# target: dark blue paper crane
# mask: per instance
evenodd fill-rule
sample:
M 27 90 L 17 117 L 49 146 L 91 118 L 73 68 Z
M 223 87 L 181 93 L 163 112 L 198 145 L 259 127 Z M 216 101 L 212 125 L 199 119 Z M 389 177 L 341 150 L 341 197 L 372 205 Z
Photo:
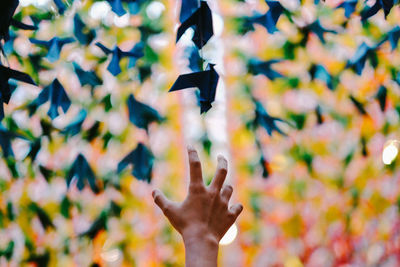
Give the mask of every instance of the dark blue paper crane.
M 280 3 L 279 1 L 271 1 L 267 0 L 266 2 L 269 7 L 269 10 L 264 14 L 256 14 L 254 15 L 255 16 L 239 18 L 244 21 L 243 22 L 243 27 L 245 28 L 245 32 L 254 30 L 254 28 L 253 24 L 258 24 L 266 28 L 269 33 L 271 34 L 277 31 L 276 25 L 280 17 L 286 10 Z
M 321 43 L 325 44 L 325 36 L 324 38 L 325 33 L 330 33 L 334 34 L 338 33 L 336 31 L 331 29 L 327 29 L 320 24 L 319 18 L 312 23 L 304 27 L 300 28 L 301 32 L 303 32 L 304 36 L 303 44 L 307 41 L 310 33 L 314 33 L 320 39 Z
M 80 82 L 81 86 L 89 85 L 93 88 L 102 84 L 102 81 L 97 75 L 94 71 L 86 71 L 81 68 L 78 64 L 74 62 L 73 64 L 74 68 L 74 70 Z
M 392 51 L 396 49 L 398 45 L 398 43 L 400 39 L 400 26 L 397 25 L 391 30 L 387 33 L 387 38 L 389 41 L 391 45 Z
M 325 83 L 327 87 L 331 90 L 334 90 L 336 85 L 334 77 L 326 70 L 324 66 L 317 64 L 313 64 L 310 69 L 309 72 L 311 74 L 311 78 L 319 80 Z
M 187 74 L 180 75 L 173 85 L 169 91 L 170 92 L 188 88 L 192 88 L 197 87 L 200 91 L 200 107 L 201 113 L 207 112 L 212 106 L 212 102 L 215 100 L 216 90 L 219 78 L 218 74 L 215 70 L 213 64 L 209 64 L 205 71 L 196 72 Z
M 251 58 L 247 64 L 248 72 L 254 75 L 255 75 L 261 74 L 267 77 L 268 79 L 273 80 L 277 78 L 281 78 L 285 77 L 285 76 L 278 72 L 272 69 L 272 65 L 276 63 L 278 63 L 282 61 L 281 59 L 274 59 L 266 61 L 262 61 L 258 59 L 254 58 Z
M 67 112 L 71 104 L 71 102 L 63 87 L 59 81 L 56 78 L 51 84 L 43 89 L 37 98 L 30 103 L 28 107 L 31 115 L 35 112 L 38 107 L 50 100 L 50 107 L 47 114 L 53 119 L 59 115 L 58 109 L 61 107 L 64 112 Z
M 121 73 L 120 62 L 120 60 L 124 57 L 128 57 L 132 59 L 137 59 L 143 56 L 143 52 L 138 49 L 134 47 L 131 51 L 126 52 L 121 50 L 119 47 L 115 46 L 116 47 L 112 50 L 108 48 L 101 44 L 101 43 L 97 42 L 96 45 L 107 55 L 113 54 L 110 62 L 107 68 L 108 71 L 115 76 L 116 76 Z
M 77 188 L 82 191 L 84 187 L 87 182 L 94 193 L 98 193 L 100 191 L 96 183 L 96 180 L 95 175 L 89 164 L 86 159 L 82 154 L 79 154 L 74 162 L 71 167 L 66 177 L 67 186 L 69 187 L 74 178 L 78 179 L 77 180 Z
M 66 126 L 66 128 L 62 131 L 61 132 L 66 135 L 69 136 L 73 136 L 77 134 L 81 131 L 82 125 L 85 120 L 87 115 L 87 111 L 83 109 L 78 113 L 78 114 L 74 120 Z
M 78 14 L 75 14 L 74 19 L 74 34 L 77 39 L 81 44 L 85 45 L 89 45 L 93 40 L 96 36 L 96 31 L 86 26 Z
M 15 138 L 20 138 L 25 139 L 24 137 L 7 129 L 1 124 L 0 125 L 0 146 L 2 150 L 3 156 L 4 158 L 8 158 L 9 156 L 13 157 L 14 155 L 11 144 L 11 141 Z
M 192 40 L 200 50 L 209 40 L 213 35 L 213 29 L 212 14 L 207 2 L 201 0 L 201 5 L 192 15 L 182 22 L 178 29 L 177 37 L 176 41 L 177 43 L 184 33 L 190 28 L 194 28 L 194 32 Z
M 349 97 L 351 101 L 357 110 L 361 115 L 367 115 L 367 111 L 366 111 L 363 103 L 362 103 L 353 96 L 351 94 Z
M 0 12 L 0 40 L 8 41 L 10 37 L 9 33 L 9 29 L 10 25 L 11 25 L 17 28 L 25 30 L 35 30 L 38 28 L 35 26 L 27 25 L 17 20 L 13 19 L 13 16 L 19 4 L 19 0 L 8 0 L 2 2 Z M 0 42 L 0 49 L 2 52 L 2 45 Z
M 379 44 L 371 47 L 366 44 L 367 43 L 362 43 L 357 49 L 357 50 L 353 57 L 348 60 L 346 67 L 354 69 L 358 75 L 362 75 L 361 74 L 365 66 L 365 64 L 368 58 L 370 61 L 372 66 L 375 67 L 378 65 L 376 54 L 376 49 L 381 45 Z
M 138 0 L 106 0 L 110 5 L 113 12 L 119 16 L 122 16 L 126 14 L 127 13 L 125 9 L 124 9 L 122 4 L 123 2 L 128 3 L 133 3 L 137 1 Z
M 385 17 L 386 18 L 390 12 L 396 2 L 399 2 L 396 0 L 376 0 L 375 4 L 373 6 L 364 8 L 361 13 L 361 17 L 362 21 L 366 21 L 369 18 L 373 16 L 378 13 L 381 9 L 383 9 Z
M 143 129 L 148 130 L 148 125 L 152 123 L 153 122 L 161 122 L 165 119 L 158 113 L 158 111 L 151 107 L 141 102 L 137 101 L 133 95 L 131 94 L 128 98 L 127 102 L 129 113 L 129 118 L 132 123 L 138 127 Z
M 58 60 L 60 56 L 60 53 L 64 45 L 71 43 L 72 43 L 76 40 L 73 38 L 63 38 L 55 37 L 48 41 L 39 40 L 32 38 L 29 39 L 31 43 L 41 46 L 42 46 L 48 49 L 48 52 L 45 58 L 46 58 L 52 63 Z
M 387 96 L 387 88 L 384 86 L 380 86 L 380 87 L 375 97 L 378 101 L 382 112 L 384 112 L 386 108 Z
M 68 7 L 64 4 L 62 0 L 53 0 L 53 1 L 57 8 L 59 13 L 62 15 L 64 14 L 67 8 Z
M 270 116 L 259 101 L 255 100 L 253 100 L 255 104 L 256 108 L 255 109 L 255 117 L 253 122 L 254 126 L 260 126 L 264 128 L 270 136 L 271 136 L 274 131 L 275 131 L 282 135 L 286 135 L 278 126 L 275 122 L 281 122 L 289 124 L 284 120 L 279 118 L 278 118 Z
M 181 23 L 188 19 L 194 13 L 199 9 L 201 4 L 199 0 L 182 0 L 181 2 L 180 21 Z
M 138 179 L 144 181 L 151 182 L 151 175 L 154 161 L 154 157 L 147 147 L 140 142 L 135 149 L 122 159 L 119 163 L 117 168 L 117 172 L 120 173 L 127 167 L 132 164 L 132 175 Z
M 344 9 L 345 15 L 348 18 L 355 12 L 358 1 L 359 0 L 346 0 L 336 7 L 337 9 L 342 8 Z
M 4 104 L 8 104 L 11 97 L 12 91 L 10 87 L 9 80 L 12 79 L 19 81 L 20 81 L 34 85 L 36 85 L 35 83 L 29 75 L 7 67 L 0 65 L 0 122 L 4 117 Z

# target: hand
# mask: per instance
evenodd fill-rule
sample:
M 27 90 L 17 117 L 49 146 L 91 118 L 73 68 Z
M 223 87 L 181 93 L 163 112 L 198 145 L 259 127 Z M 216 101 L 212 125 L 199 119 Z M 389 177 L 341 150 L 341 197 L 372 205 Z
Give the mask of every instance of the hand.
M 203 181 L 200 161 L 197 152 L 189 146 L 188 150 L 190 170 L 190 178 L 189 191 L 185 200 L 181 203 L 173 202 L 169 200 L 158 190 L 153 190 L 153 197 L 155 202 L 161 209 L 172 225 L 182 236 L 187 250 L 195 246 L 198 252 L 206 250 L 211 247 L 218 253 L 218 244 L 220 240 L 235 221 L 243 209 L 242 205 L 238 204 L 228 207 L 229 201 L 233 191 L 232 187 L 228 185 L 223 186 L 227 173 L 227 160 L 221 156 L 218 157 L 218 167 L 214 178 L 208 187 L 205 186 Z M 193 259 L 188 262 L 193 263 L 197 262 L 198 265 L 190 265 L 193 266 L 202 266 L 198 259 Z M 206 267 L 212 265 L 202 265 Z

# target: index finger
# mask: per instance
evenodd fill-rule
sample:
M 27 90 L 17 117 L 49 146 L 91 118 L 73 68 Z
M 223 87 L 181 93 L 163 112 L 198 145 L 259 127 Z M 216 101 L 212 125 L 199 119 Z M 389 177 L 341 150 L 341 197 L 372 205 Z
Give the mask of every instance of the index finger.
M 191 146 L 188 146 L 189 168 L 190 166 L 190 185 L 203 185 L 203 180 L 202 176 L 201 163 L 196 150 Z

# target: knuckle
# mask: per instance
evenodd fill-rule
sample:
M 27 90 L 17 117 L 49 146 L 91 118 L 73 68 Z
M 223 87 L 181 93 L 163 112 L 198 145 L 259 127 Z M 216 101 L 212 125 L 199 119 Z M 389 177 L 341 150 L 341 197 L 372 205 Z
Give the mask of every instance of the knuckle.
M 211 197 L 213 197 L 217 196 L 218 192 L 218 190 L 216 188 L 212 187 L 209 188 L 209 193 Z
M 204 187 L 202 185 L 198 184 L 192 184 L 191 186 L 190 184 L 190 189 L 192 193 L 200 193 L 204 192 Z
M 227 209 L 228 211 L 228 201 L 227 201 L 223 199 L 222 201 L 221 199 L 221 204 L 222 210 L 226 211 Z

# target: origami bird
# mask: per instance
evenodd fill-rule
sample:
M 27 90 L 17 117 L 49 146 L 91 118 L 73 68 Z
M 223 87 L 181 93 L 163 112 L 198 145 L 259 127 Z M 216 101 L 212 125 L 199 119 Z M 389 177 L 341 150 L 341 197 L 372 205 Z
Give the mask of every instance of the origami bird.
M 255 112 L 255 117 L 253 123 L 256 126 L 260 126 L 264 128 L 267 131 L 268 135 L 272 136 L 272 133 L 275 131 L 283 135 L 287 135 L 277 126 L 276 122 L 280 121 L 281 122 L 289 124 L 284 120 L 279 118 L 278 118 L 270 116 L 259 101 L 255 100 L 253 100 L 255 104 L 256 107 Z
M 385 18 L 387 17 L 393 7 L 395 3 L 395 0 L 376 0 L 375 4 L 374 5 L 370 7 L 368 6 L 364 8 L 361 12 L 361 17 L 362 21 L 366 21 L 369 18 L 373 16 L 378 13 L 382 8 L 384 11 Z
M 135 44 L 131 50 L 130 53 L 132 53 L 136 55 L 136 57 L 130 57 L 128 65 L 128 69 L 135 67 L 136 63 L 138 59 L 144 56 L 145 43 L 143 42 L 139 42 Z
M 120 62 L 120 60 L 124 57 L 134 58 L 136 59 L 141 57 L 144 55 L 143 52 L 133 51 L 126 52 L 121 50 L 121 49 L 116 46 L 113 50 L 111 50 L 100 43 L 98 42 L 95 44 L 107 55 L 112 54 L 112 57 L 110 62 L 107 68 L 108 71 L 115 76 L 116 76 L 121 73 Z
M 47 230 L 49 228 L 55 228 L 54 224 L 52 222 L 50 217 L 39 205 L 34 202 L 31 202 L 28 207 L 29 207 L 29 209 L 37 215 L 41 224 L 42 224 L 43 228 Z
M 393 29 L 389 31 L 387 35 L 387 39 L 388 39 L 391 45 L 392 51 L 396 49 L 397 48 L 400 37 L 400 26 L 396 25 Z
M 164 119 L 155 109 L 141 102 L 137 101 L 133 95 L 131 94 L 128 98 L 127 102 L 129 113 L 129 118 L 132 123 L 138 127 L 143 129 L 148 130 L 148 125 L 152 123 L 153 122 L 162 122 Z
M 325 39 L 324 37 L 325 33 L 330 33 L 335 34 L 337 33 L 335 30 L 327 29 L 320 24 L 319 18 L 312 23 L 304 27 L 300 28 L 300 31 L 303 33 L 304 37 L 302 43 L 303 45 L 307 42 L 309 34 L 312 33 L 314 33 L 320 39 L 321 43 L 325 44 Z
M 0 146 L 2 149 L 2 153 L 4 158 L 8 158 L 9 156 L 14 157 L 14 154 L 12 149 L 11 142 L 14 138 L 20 138 L 25 139 L 24 137 L 11 131 L 7 129 L 1 124 L 0 125 Z
M 335 8 L 337 9 L 342 8 L 344 9 L 346 18 L 350 18 L 351 15 L 355 12 L 358 1 L 359 0 L 346 0 L 344 1 Z
M 78 41 L 83 45 L 89 45 L 93 40 L 96 36 L 96 31 L 86 26 L 78 14 L 76 13 L 74 17 L 74 34 Z
M 17 28 L 25 30 L 35 30 L 38 28 L 35 26 L 27 25 L 17 20 L 13 19 L 14 14 L 19 4 L 19 0 L 9 0 L 3 2 L 1 7 L 2 7 L 0 11 L 0 40 L 4 40 L 5 41 L 9 40 L 9 29 L 10 25 L 11 25 Z M 1 45 L 0 43 L 0 47 L 1 49 Z
M 356 99 L 356 98 L 351 95 L 349 97 L 351 101 L 354 105 L 358 111 L 361 115 L 367 115 L 367 113 L 365 109 L 363 104 Z
M 180 75 L 171 88 L 169 92 L 175 91 L 183 89 L 197 87 L 200 91 L 200 101 L 201 113 L 207 112 L 212 106 L 212 102 L 215 100 L 216 90 L 219 78 L 218 74 L 214 68 L 215 64 L 209 64 L 205 71 L 196 72 L 187 74 Z
M 63 38 L 55 37 L 48 41 L 39 40 L 32 38 L 29 39 L 31 43 L 36 44 L 40 46 L 46 47 L 48 50 L 48 52 L 45 58 L 46 58 L 52 63 L 58 60 L 60 56 L 60 53 L 64 45 L 71 43 L 75 41 L 73 38 Z
M 53 1 L 57 8 L 59 13 L 61 14 L 59 15 L 63 15 L 65 12 L 67 8 L 67 7 L 63 2 L 62 0 L 53 0 Z
M 12 94 L 12 90 L 9 83 L 9 80 L 12 79 L 34 85 L 36 85 L 35 83 L 29 75 L 10 68 L 0 65 L 0 122 L 4 117 L 4 109 L 3 105 L 8 104 Z
M 200 50 L 209 40 L 213 35 L 213 27 L 212 14 L 207 2 L 201 1 L 200 7 L 188 18 L 182 22 L 178 29 L 176 42 L 178 42 L 187 29 L 194 28 L 194 32 L 192 40 Z
M 196 46 L 188 46 L 185 50 L 186 57 L 188 58 L 189 62 L 189 66 L 188 66 L 193 72 L 197 72 L 202 71 L 204 60 L 200 55 L 199 51 Z
M 35 266 L 48 266 L 49 264 L 50 259 L 50 255 L 49 251 L 46 250 L 44 253 L 40 254 L 31 253 L 27 259 L 23 261 L 26 261 L 24 262 L 35 264 Z
M 82 125 L 85 120 L 87 115 L 87 111 L 84 109 L 82 109 L 78 114 L 74 120 L 66 126 L 66 128 L 62 131 L 60 132 L 68 136 L 73 136 L 79 133 L 81 130 Z
M 11 259 L 13 254 L 15 243 L 12 239 L 8 244 L 5 249 L 1 250 L 0 251 L 0 257 L 4 256 L 7 260 L 8 262 Z
M 315 113 L 317 117 L 317 122 L 319 125 L 323 124 L 324 120 L 324 118 L 322 114 L 321 107 L 318 105 L 315 110 Z
M 89 85 L 93 88 L 102 84 L 102 80 L 98 77 L 95 71 L 86 71 L 81 68 L 77 63 L 73 62 L 74 70 L 80 82 L 81 86 Z
M 81 237 L 86 236 L 90 238 L 90 239 L 94 239 L 100 231 L 101 231 L 107 228 L 107 216 L 108 218 L 107 212 L 103 210 L 100 214 L 94 221 L 89 228 L 89 229 L 78 235 Z
M 117 172 L 120 173 L 127 167 L 132 164 L 132 175 L 138 179 L 150 183 L 151 179 L 151 175 L 153 166 L 154 157 L 147 147 L 141 143 L 139 143 L 136 148 L 122 159 L 119 163 L 117 168 Z
M 280 3 L 279 1 L 271 1 L 267 0 L 266 2 L 270 9 L 264 14 L 259 14 L 257 13 L 250 17 L 243 17 L 238 19 L 242 21 L 243 28 L 245 29 L 241 32 L 245 33 L 248 31 L 254 31 L 254 24 L 259 24 L 267 29 L 268 33 L 272 34 L 277 31 L 276 25 L 280 17 L 286 10 Z
M 383 86 L 380 86 L 380 87 L 376 95 L 377 96 L 375 96 L 379 103 L 381 110 L 382 111 L 384 112 L 386 108 L 387 92 L 387 88 Z
M 40 137 L 38 138 L 37 138 L 30 143 L 30 146 L 29 151 L 25 158 L 28 158 L 28 156 L 31 160 L 31 162 L 34 162 L 41 148 L 41 137 Z
M 200 8 L 201 4 L 199 0 L 182 0 L 181 2 L 180 21 L 181 23 L 185 21 L 190 17 Z
M 106 1 L 110 4 L 111 8 L 112 11 L 119 16 L 122 16 L 126 14 L 127 13 L 125 9 L 124 9 L 122 4 L 123 2 L 128 3 L 132 3 L 136 1 L 134 0 L 108 0 Z
M 254 58 L 251 58 L 248 63 L 247 66 L 249 73 L 253 74 L 254 75 L 262 74 L 268 78 L 268 79 L 273 80 L 277 78 L 281 78 L 285 77 L 280 73 L 272 69 L 272 64 L 274 64 L 283 61 L 279 59 L 274 59 L 266 61 L 262 61 L 258 59 Z
M 99 189 L 97 185 L 96 184 L 96 179 L 94 173 L 86 159 L 82 154 L 79 154 L 74 162 L 71 167 L 66 177 L 67 186 L 69 187 L 70 186 L 73 179 L 74 178 L 78 179 L 77 180 L 77 188 L 82 191 L 84 187 L 87 182 L 94 193 L 98 193 Z
M 365 66 L 367 59 L 369 59 L 371 63 L 371 65 L 375 68 L 378 64 L 376 57 L 376 49 L 381 45 L 379 44 L 372 47 L 371 47 L 364 43 L 362 43 L 357 49 L 357 50 L 353 57 L 349 59 L 346 65 L 346 68 L 351 68 L 355 70 L 358 75 L 362 75 L 361 74 Z
M 317 64 L 318 65 L 313 64 L 310 69 L 309 72 L 311 75 L 312 79 L 316 79 L 321 81 L 325 83 L 330 90 L 334 90 L 336 85 L 334 77 L 326 70 L 324 66 Z
M 46 102 L 50 100 L 50 107 L 47 113 L 52 120 L 59 115 L 58 109 L 61 108 L 64 112 L 67 112 L 71 104 L 71 102 L 63 87 L 59 81 L 56 78 L 51 84 L 43 89 L 37 98 L 30 103 L 28 107 L 31 116 L 35 112 L 37 108 Z

